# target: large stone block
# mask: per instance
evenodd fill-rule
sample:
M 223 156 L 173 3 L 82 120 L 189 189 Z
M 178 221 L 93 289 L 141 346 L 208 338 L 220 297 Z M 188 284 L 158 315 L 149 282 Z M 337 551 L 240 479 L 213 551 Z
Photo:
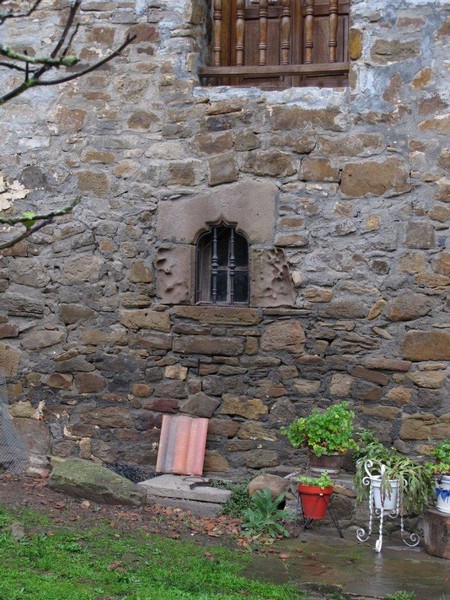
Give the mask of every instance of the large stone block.
M 371 161 L 354 163 L 350 163 L 344 166 L 342 173 L 341 186 L 342 193 L 350 197 L 359 198 L 368 195 L 381 196 L 385 194 L 394 195 L 406 192 L 410 190 L 411 186 L 408 182 L 409 170 L 406 164 L 401 160 L 394 158 L 390 158 L 381 162 Z
M 222 403 L 219 413 L 227 415 L 240 416 L 249 419 L 257 420 L 268 413 L 268 408 L 259 398 L 246 398 L 234 396 L 228 394 L 224 394 Z
M 371 49 L 371 59 L 376 64 L 386 65 L 406 61 L 418 57 L 421 53 L 419 40 L 404 41 L 402 40 L 397 40 L 377 39 Z
M 170 317 L 166 312 L 147 310 L 143 310 L 125 311 L 121 312 L 121 323 L 126 327 L 130 329 L 153 329 L 162 332 L 170 332 Z
M 402 352 L 404 358 L 413 361 L 440 360 L 450 360 L 450 333 L 439 331 L 419 331 L 413 330 L 407 332 L 401 346 Z
M 269 325 L 263 334 L 261 340 L 261 350 L 265 352 L 282 351 L 297 354 L 303 353 L 306 339 L 303 328 L 299 321 L 290 320 L 288 321 L 282 321 Z
M 173 343 L 173 351 L 185 354 L 200 354 L 224 356 L 234 356 L 243 354 L 245 347 L 244 338 L 209 337 L 201 336 L 186 336 L 184 337 L 175 337 Z
M 2 372 L 5 377 L 15 377 L 18 372 L 18 367 L 20 363 L 22 355 L 21 351 L 10 346 L 2 343 L 0 343 L 0 363 Z

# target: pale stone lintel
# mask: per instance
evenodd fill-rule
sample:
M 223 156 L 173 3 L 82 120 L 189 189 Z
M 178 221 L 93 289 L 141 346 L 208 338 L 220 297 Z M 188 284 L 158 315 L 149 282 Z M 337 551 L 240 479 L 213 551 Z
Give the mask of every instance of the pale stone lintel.
M 254 325 L 260 323 L 261 319 L 256 309 L 248 308 L 230 307 L 232 306 L 222 307 L 200 306 L 178 306 L 173 309 L 173 314 L 178 317 L 192 319 L 202 323 L 221 324 Z

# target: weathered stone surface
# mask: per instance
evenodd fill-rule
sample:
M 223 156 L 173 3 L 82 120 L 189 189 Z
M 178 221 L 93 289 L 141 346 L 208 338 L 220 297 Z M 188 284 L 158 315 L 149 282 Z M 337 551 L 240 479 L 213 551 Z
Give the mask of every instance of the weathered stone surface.
M 13 338 L 18 337 L 19 333 L 19 328 L 17 325 L 10 323 L 4 323 L 0 324 L 0 339 L 11 338 Z
M 93 393 L 102 391 L 106 386 L 106 381 L 104 377 L 97 373 L 90 372 L 92 373 L 79 373 L 75 374 L 75 383 L 79 393 Z
M 259 398 L 244 398 L 233 396 L 228 394 L 224 394 L 222 403 L 219 413 L 227 415 L 237 415 L 249 419 L 255 420 L 268 413 L 268 408 Z
M 256 175 L 277 177 L 293 175 L 296 171 L 292 158 L 289 154 L 276 150 L 271 150 L 267 151 L 256 151 L 249 153 L 246 157 L 242 170 L 246 172 L 250 172 Z
M 414 40 L 410 41 L 395 40 L 377 39 L 371 49 L 371 60 L 376 64 L 385 65 L 404 61 L 412 59 L 420 55 L 420 46 L 419 42 Z
M 132 329 L 153 329 L 162 332 L 170 332 L 170 319 L 168 314 L 160 311 L 146 310 L 134 310 L 132 311 L 123 311 L 121 315 L 121 323 L 126 327 Z
M 100 257 L 88 255 L 90 256 L 81 256 L 81 257 L 66 261 L 61 270 L 61 275 L 60 282 L 64 285 L 70 285 L 84 281 L 94 281 L 98 279 L 103 262 L 103 261 Z
M 375 407 L 371 406 L 362 406 L 361 411 L 366 415 L 370 415 L 370 416 L 389 421 L 393 420 L 401 415 L 401 410 L 397 408 L 388 406 L 379 406 Z
M 70 324 L 75 323 L 81 320 L 88 320 L 96 314 L 95 311 L 83 305 L 77 304 L 62 304 L 60 308 L 60 317 L 62 321 L 66 324 Z
M 450 360 L 450 333 L 438 331 L 413 331 L 407 331 L 401 347 L 404 358 L 413 361 L 436 360 Z
M 237 436 L 241 439 L 248 440 L 262 440 L 271 442 L 276 441 L 277 437 L 277 431 L 273 429 L 268 429 L 257 422 L 248 421 L 242 425 Z
M 214 186 L 237 181 L 238 177 L 238 166 L 234 152 L 227 152 L 229 153 L 224 153 L 219 156 L 211 158 L 209 161 L 209 185 Z
M 247 308 L 227 307 L 190 306 L 189 306 L 174 307 L 174 314 L 179 317 L 196 320 L 202 323 L 230 325 L 255 325 L 261 322 L 261 318 L 256 309 Z
M 80 192 L 89 192 L 99 197 L 103 197 L 108 194 L 110 187 L 109 181 L 105 173 L 94 171 L 80 171 L 78 174 L 78 188 Z
M 241 425 L 238 422 L 231 419 L 221 418 L 213 418 L 209 420 L 208 429 L 208 434 L 213 435 L 219 436 L 223 436 L 229 438 L 235 437 Z
M 277 497 L 281 494 L 285 494 L 290 489 L 290 481 L 276 475 L 268 474 L 262 474 L 264 475 L 259 475 L 250 481 L 248 485 L 248 493 L 250 497 L 254 496 L 258 490 L 270 489 L 273 497 Z
M 337 373 L 333 375 L 330 386 L 330 392 L 333 396 L 342 397 L 348 397 L 352 383 L 354 378 L 346 374 Z
M 204 472 L 216 472 L 220 473 L 225 472 L 225 473 L 230 470 L 230 465 L 227 459 L 216 451 L 206 450 L 205 454 L 204 465 Z
M 261 339 L 261 350 L 267 352 L 283 350 L 290 353 L 300 354 L 304 351 L 305 337 L 305 333 L 299 321 L 290 320 L 288 321 L 282 321 L 268 326 L 265 331 Z
M 351 300 L 347 301 L 343 300 L 335 300 L 330 302 L 327 306 L 320 310 L 320 317 L 331 318 L 366 318 L 368 310 L 366 305 L 364 302 Z
M 47 385 L 54 388 L 59 389 L 72 389 L 73 377 L 71 374 L 53 373 L 47 380 Z
M 50 275 L 48 269 L 37 261 L 30 258 L 16 258 L 12 265 L 11 273 L 11 277 L 14 282 L 18 284 L 39 288 L 44 288 L 50 281 Z
M 248 468 L 257 469 L 272 467 L 277 466 L 280 462 L 279 456 L 277 452 L 273 450 L 258 449 L 247 453 L 245 463 Z
M 402 404 L 407 404 L 411 403 L 413 397 L 412 390 L 404 386 L 399 386 L 392 388 L 386 392 L 386 399 Z
M 173 344 L 173 350 L 182 354 L 198 354 L 215 355 L 234 356 L 244 353 L 244 340 L 239 338 L 216 338 L 201 336 L 186 336 L 175 338 Z
M 405 245 L 410 248 L 418 248 L 422 249 L 433 248 L 435 245 L 435 234 L 433 225 L 429 222 L 425 221 L 415 222 L 410 221 L 407 226 Z
M 322 288 L 312 287 L 304 290 L 303 294 L 306 300 L 310 302 L 316 303 L 325 302 L 331 302 L 333 295 L 333 291 L 328 289 Z
M 363 361 L 364 366 L 370 369 L 378 369 L 394 371 L 399 371 L 404 372 L 409 370 L 411 366 L 411 362 L 406 360 L 402 360 L 389 358 L 380 358 L 367 357 Z
M 305 109 L 298 107 L 287 107 L 275 105 L 272 109 L 271 114 L 271 125 L 274 130 L 278 130 L 291 131 L 297 129 L 303 132 L 306 127 L 311 126 L 321 127 L 326 130 L 339 131 L 343 128 L 338 120 L 341 115 L 340 110 L 336 108 L 320 109 Z
M 302 396 L 307 396 L 314 395 L 318 393 L 321 385 L 320 381 L 311 381 L 304 379 L 296 379 L 293 387 L 296 393 Z
M 182 404 L 180 410 L 184 413 L 199 417 L 211 418 L 220 404 L 220 400 L 208 396 L 202 392 L 198 392 L 190 397 L 187 401 Z
M 46 472 L 48 467 L 48 462 L 47 458 L 50 453 L 50 432 L 47 424 L 42 421 L 35 418 L 19 418 L 14 420 L 14 424 L 25 445 L 28 452 L 29 460 L 29 472 Z
M 342 193 L 350 197 L 360 198 L 369 195 L 380 196 L 386 194 L 397 194 L 409 191 L 411 187 L 408 181 L 409 172 L 406 165 L 398 159 L 391 158 L 381 162 L 370 161 L 346 164 L 342 172 L 341 185 Z
M 400 433 L 400 438 L 406 440 L 448 439 L 450 436 L 450 414 L 437 417 L 429 413 L 421 413 L 416 415 L 406 415 L 402 422 Z
M 131 427 L 133 423 L 133 420 L 128 409 L 122 407 L 117 406 L 113 407 L 97 408 L 90 407 L 80 413 L 80 421 L 85 424 L 91 424 L 106 429 L 110 428 Z
M 36 331 L 28 334 L 22 338 L 21 345 L 24 349 L 33 350 L 50 347 L 58 344 L 65 340 L 67 334 L 63 331 L 55 330 L 43 330 L 41 331 Z
M 250 284 L 251 302 L 252 306 L 267 307 L 294 305 L 296 294 L 290 274 L 285 253 L 281 248 L 265 249 L 258 249 L 252 248 L 251 253 L 251 280 Z
M 130 481 L 103 467 L 92 462 L 71 459 L 66 460 L 55 467 L 52 471 L 49 478 L 49 486 L 53 489 L 77 498 L 82 498 L 100 503 L 139 506 L 143 504 L 145 499 L 145 491 Z
M 434 509 L 429 508 L 424 511 L 424 543 L 426 551 L 430 555 L 439 557 L 445 559 L 450 560 L 450 516 Z
M 423 388 L 427 388 L 436 389 L 442 387 L 446 380 L 446 376 L 444 372 L 440 371 L 429 372 L 419 371 L 415 371 L 407 374 L 408 378 L 412 381 L 418 386 Z
M 379 316 L 380 315 L 387 304 L 386 300 L 382 299 L 379 299 L 371 308 L 367 316 L 368 320 L 372 320 Z
M 179 245 L 174 247 L 163 247 L 158 249 L 155 261 L 155 265 L 157 272 L 157 293 L 163 303 L 168 304 L 185 304 L 190 302 L 193 296 L 190 277 L 186 278 L 186 273 L 190 273 L 192 269 L 194 246 L 183 245 Z
M 128 274 L 128 279 L 133 282 L 146 283 L 151 283 L 153 280 L 153 276 L 151 268 L 143 261 L 138 260 L 134 262 Z
M 3 373 L 5 377 L 15 377 L 17 374 L 22 355 L 21 351 L 10 346 L 6 344 L 0 343 L 0 363 Z
M 361 378 L 383 386 L 388 384 L 389 380 L 389 377 L 381 373 L 364 368 L 360 366 L 357 366 L 352 369 L 351 373 L 352 377 Z
M 417 294 L 404 292 L 389 303 L 389 304 L 385 314 L 386 318 L 392 321 L 408 321 L 416 319 L 427 314 L 430 310 L 430 302 L 429 297 L 423 294 Z

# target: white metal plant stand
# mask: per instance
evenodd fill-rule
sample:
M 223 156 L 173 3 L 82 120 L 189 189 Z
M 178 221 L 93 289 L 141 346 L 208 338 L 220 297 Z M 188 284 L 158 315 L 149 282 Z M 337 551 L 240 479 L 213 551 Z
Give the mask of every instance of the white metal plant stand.
M 362 542 L 367 541 L 372 533 L 374 519 L 379 519 L 379 533 L 378 538 L 375 544 L 375 550 L 381 553 L 383 538 L 383 522 L 386 515 L 392 519 L 400 517 L 401 538 L 408 547 L 414 547 L 419 544 L 420 538 L 417 533 L 413 533 L 409 536 L 409 540 L 405 538 L 403 513 L 401 510 L 401 491 L 398 490 L 398 482 L 394 480 L 390 480 L 391 488 L 391 493 L 386 493 L 381 490 L 381 481 L 385 472 L 386 466 L 381 465 L 381 475 L 373 475 L 370 470 L 373 465 L 372 461 L 368 460 L 364 466 L 367 476 L 363 478 L 363 484 L 369 487 L 369 517 L 368 532 L 363 528 L 358 528 L 356 535 L 358 540 Z

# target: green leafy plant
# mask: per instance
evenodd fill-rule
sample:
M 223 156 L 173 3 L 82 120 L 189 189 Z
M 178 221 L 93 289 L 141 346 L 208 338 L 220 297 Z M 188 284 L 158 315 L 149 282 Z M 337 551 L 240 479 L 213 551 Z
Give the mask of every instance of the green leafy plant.
M 380 491 L 382 496 L 390 495 L 392 491 L 391 481 L 397 480 L 400 506 L 401 511 L 407 513 L 421 513 L 428 504 L 433 489 L 431 476 L 427 466 L 399 453 L 394 447 L 389 448 L 385 446 L 372 434 L 366 434 L 361 438 L 365 445 L 358 453 L 354 482 L 358 502 L 368 497 L 369 486 L 364 484 L 367 474 L 365 469 L 366 463 L 370 461 L 369 467 L 370 474 L 381 477 L 381 486 Z
M 358 446 L 354 438 L 354 429 L 353 425 L 355 413 L 348 408 L 348 401 L 328 407 L 324 412 L 314 408 L 308 417 L 302 417 L 294 421 L 286 428 L 281 429 L 282 435 L 286 435 L 294 447 L 308 447 L 316 456 L 329 455 L 335 453 L 342 454 L 349 450 L 357 450 Z
M 241 518 L 246 510 L 251 506 L 252 500 L 248 493 L 248 482 L 235 482 L 215 481 L 213 483 L 213 487 L 224 489 L 231 491 L 231 497 L 224 503 L 221 514 L 236 518 Z
M 431 450 L 430 454 L 435 458 L 435 462 L 428 462 L 426 465 L 432 477 L 439 479 L 444 475 L 450 476 L 450 442 L 442 441 L 436 447 Z
M 244 512 L 242 526 L 245 535 L 256 539 L 262 536 L 266 536 L 270 541 L 279 536 L 287 537 L 288 533 L 281 520 L 289 517 L 289 513 L 279 508 L 285 497 L 284 493 L 274 497 L 269 489 L 266 488 L 262 490 L 258 490 L 252 498 L 251 506 Z
M 319 477 L 300 476 L 296 480 L 298 484 L 307 485 L 319 487 L 323 489 L 334 486 L 334 484 L 327 471 L 323 471 Z
M 395 593 L 387 596 L 386 595 L 386 600 L 413 600 L 416 596 L 414 592 L 399 591 Z

